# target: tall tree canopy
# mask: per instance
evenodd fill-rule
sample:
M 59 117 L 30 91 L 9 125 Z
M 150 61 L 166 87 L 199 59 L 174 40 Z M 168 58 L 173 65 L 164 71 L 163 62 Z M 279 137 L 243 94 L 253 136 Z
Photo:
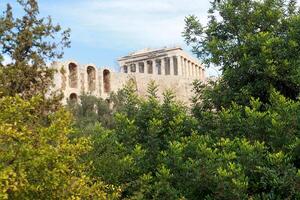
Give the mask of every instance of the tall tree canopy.
M 190 16 L 186 18 L 186 26 L 183 34 L 187 43 L 193 47 L 193 51 L 199 57 L 204 60 L 206 64 L 213 64 L 221 67 L 223 75 L 214 91 L 218 93 L 217 106 L 229 106 L 232 100 L 244 104 L 249 104 L 249 96 L 258 97 L 264 102 L 269 102 L 270 91 L 274 88 L 279 91 L 285 96 L 294 100 L 299 96 L 300 86 L 300 17 L 299 10 L 295 0 L 221 0 L 212 2 L 209 12 L 209 23 L 205 26 L 200 23 L 196 16 Z
M 37 94 L 45 94 L 48 90 L 52 82 L 53 70 L 46 68 L 46 63 L 62 57 L 63 53 L 62 48 L 70 46 L 69 35 L 70 29 L 64 30 L 58 25 L 54 25 L 50 16 L 46 18 L 39 18 L 39 8 L 36 0 L 16 0 L 23 9 L 24 15 L 21 17 L 14 17 L 12 6 L 8 3 L 6 10 L 0 16 L 0 96 L 10 95 L 11 96 L 18 94 L 25 98 L 29 98 Z M 11 62 L 5 65 L 3 63 L 3 58 L 5 55 L 11 58 Z

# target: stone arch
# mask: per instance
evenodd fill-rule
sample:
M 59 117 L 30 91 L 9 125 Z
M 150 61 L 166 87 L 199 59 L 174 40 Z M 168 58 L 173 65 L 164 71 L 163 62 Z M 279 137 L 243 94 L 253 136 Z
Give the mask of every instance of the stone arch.
M 109 93 L 111 90 L 111 88 L 110 77 L 111 79 L 110 75 L 110 71 L 108 69 L 104 69 L 106 70 L 103 70 L 103 79 L 104 91 L 105 93 Z
M 72 102 L 77 102 L 78 100 L 78 95 L 75 93 L 71 93 L 69 97 L 69 100 Z
M 75 63 L 71 62 L 73 63 L 69 63 L 68 67 L 69 71 L 69 87 L 73 88 L 77 88 L 78 86 L 78 67 Z
M 91 66 L 88 66 L 87 69 L 87 75 L 88 87 L 88 91 L 92 92 L 96 90 L 96 71 L 95 67 Z

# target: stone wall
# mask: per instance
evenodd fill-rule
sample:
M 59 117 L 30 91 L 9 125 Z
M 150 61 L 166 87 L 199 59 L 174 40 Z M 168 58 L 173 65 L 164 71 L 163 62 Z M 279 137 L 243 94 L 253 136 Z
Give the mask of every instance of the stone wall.
M 79 96 L 84 93 L 103 98 L 107 98 L 111 92 L 116 92 L 120 89 L 131 79 L 135 81 L 138 94 L 142 96 L 146 95 L 149 82 L 154 80 L 159 87 L 158 96 L 161 98 L 164 91 L 170 89 L 175 92 L 176 98 L 184 103 L 189 104 L 192 93 L 192 83 L 196 78 L 205 82 L 204 69 L 198 60 L 193 60 L 186 55 L 180 48 L 174 48 L 172 49 L 164 49 L 157 51 L 152 51 L 137 53 L 119 59 L 120 69 L 121 72 L 115 72 L 107 67 L 98 67 L 92 64 L 81 65 L 75 61 L 57 62 L 53 63 L 52 67 L 58 70 L 54 78 L 55 87 L 53 89 L 62 91 L 64 95 L 63 103 L 66 103 L 68 99 L 78 100 Z M 140 69 L 139 63 L 145 63 L 143 72 Z M 170 59 L 168 62 L 166 58 L 174 58 L 178 59 L 177 64 L 174 64 L 175 59 Z M 124 70 L 124 66 L 129 66 L 129 68 Z M 167 67 L 169 69 L 166 69 L 166 63 L 170 62 Z M 162 59 L 157 59 L 163 55 Z M 184 64 L 184 60 L 186 60 L 186 65 Z M 152 71 L 147 68 L 151 67 Z M 163 65 L 163 61 L 167 61 Z M 154 61 L 156 64 L 152 65 Z M 157 64 L 161 61 L 160 65 Z

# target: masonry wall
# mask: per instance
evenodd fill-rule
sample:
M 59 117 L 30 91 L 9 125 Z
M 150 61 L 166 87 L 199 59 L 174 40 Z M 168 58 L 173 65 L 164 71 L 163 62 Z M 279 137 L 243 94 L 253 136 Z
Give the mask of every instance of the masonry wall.
M 55 88 L 53 89 L 62 91 L 64 95 L 63 103 L 65 104 L 68 99 L 73 99 L 78 100 L 80 95 L 84 93 L 93 95 L 98 97 L 105 98 L 109 97 L 110 92 L 115 92 L 124 87 L 127 82 L 132 78 L 136 83 L 137 91 L 139 95 L 144 96 L 146 95 L 149 82 L 153 80 L 159 85 L 158 95 L 161 99 L 163 93 L 166 89 L 170 89 L 175 92 L 177 99 L 187 104 L 189 104 L 192 93 L 191 94 L 192 87 L 192 83 L 195 79 L 195 77 L 187 77 L 171 75 L 143 74 L 139 73 L 133 74 L 118 72 L 114 72 L 108 68 L 105 67 L 99 68 L 92 64 L 82 65 L 74 61 L 68 61 L 66 62 L 56 62 L 51 66 L 58 70 L 54 78 Z
M 125 85 L 127 81 L 131 79 L 135 81 L 137 89 L 138 94 L 142 96 L 146 96 L 147 92 L 148 85 L 151 81 L 155 81 L 155 83 L 159 86 L 158 89 L 158 96 L 162 99 L 162 95 L 165 90 L 169 89 L 175 92 L 176 96 L 177 99 L 186 103 L 189 103 L 189 99 L 191 98 L 192 92 L 191 93 L 192 87 L 192 83 L 194 79 L 189 79 L 180 77 L 170 76 L 148 75 L 150 74 L 130 74 L 114 73 L 114 78 L 112 82 L 112 83 L 115 87 L 114 86 L 114 91 L 121 88 Z

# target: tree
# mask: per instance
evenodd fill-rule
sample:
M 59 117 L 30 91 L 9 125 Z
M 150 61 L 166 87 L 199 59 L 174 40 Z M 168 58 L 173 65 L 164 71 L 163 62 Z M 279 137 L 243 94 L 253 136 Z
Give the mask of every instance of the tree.
M 93 162 L 94 168 L 93 176 L 102 178 L 105 182 L 122 187 L 122 198 L 148 199 L 153 197 L 151 193 L 142 190 L 149 188 L 144 179 L 150 176 L 156 176 L 157 168 L 160 165 L 159 160 L 160 152 L 168 148 L 169 142 L 191 134 L 192 129 L 196 129 L 196 122 L 193 117 L 186 114 L 186 109 L 179 104 L 174 99 L 174 94 L 170 91 L 164 92 L 164 99 L 161 104 L 157 96 L 157 85 L 153 82 L 149 82 L 147 99 L 142 99 L 136 95 L 136 91 L 132 90 L 130 86 L 125 87 L 125 90 L 122 96 L 122 105 L 118 105 L 118 109 L 114 115 L 115 124 L 114 128 L 110 130 L 106 130 L 97 123 L 94 127 L 89 127 L 87 133 L 90 133 L 94 146 L 93 151 L 89 152 L 85 158 Z M 161 193 L 157 198 L 164 196 Z M 155 187 L 159 188 L 159 184 Z
M 89 126 L 87 130 L 92 138 L 94 148 L 84 158 L 93 163 L 93 176 L 100 178 L 106 182 L 122 188 L 121 198 L 132 199 L 251 199 L 300 199 L 300 193 L 299 186 L 300 182 L 299 159 L 299 103 L 288 99 L 276 92 L 272 92 L 271 104 L 267 111 L 260 111 L 261 101 L 251 99 L 251 106 L 247 107 L 235 104 L 230 108 L 217 112 L 213 111 L 208 114 L 210 118 L 199 118 L 197 123 L 194 117 L 189 115 L 184 107 L 174 100 L 173 92 L 166 91 L 162 103 L 157 99 L 157 86 L 150 82 L 146 99 L 137 100 L 133 98 L 134 94 L 126 95 L 124 107 L 115 113 L 115 128 L 108 130 L 97 124 L 93 127 Z M 134 109 L 131 113 L 129 108 Z
M 298 169 L 291 165 L 289 155 L 280 151 L 272 153 L 268 149 L 262 142 L 251 142 L 243 138 L 236 138 L 231 140 L 227 138 L 218 138 L 214 139 L 207 135 L 200 135 L 196 133 L 188 137 L 175 141 L 169 142 L 169 148 L 160 154 L 160 167 L 158 172 L 163 175 L 157 177 L 149 187 L 155 189 L 155 185 L 163 181 L 169 183 L 164 186 L 170 185 L 172 189 L 168 191 L 176 191 L 177 197 L 183 196 L 187 199 L 286 199 L 298 199 L 300 196 L 300 191 L 299 187 L 300 181 L 300 174 Z M 160 186 L 160 190 L 155 190 L 151 192 L 154 195 L 164 188 Z M 170 193 L 174 196 L 174 192 Z
M 273 87 L 286 97 L 295 100 L 299 97 L 300 87 L 300 19 L 299 8 L 296 4 L 296 0 L 265 0 L 261 1 L 251 0 L 222 0 L 220 1 L 212 1 L 209 13 L 209 21 L 207 26 L 201 25 L 196 16 L 190 16 L 185 19 L 186 25 L 185 30 L 183 34 L 188 45 L 192 45 L 193 51 L 198 57 L 203 59 L 206 64 L 213 64 L 221 67 L 222 71 L 222 78 L 219 82 L 215 93 L 220 94 L 225 97 L 218 96 L 216 107 L 229 107 L 232 100 L 239 104 L 248 105 L 251 96 L 259 99 L 267 104 Z
M 133 81 L 129 80 L 122 89 L 118 90 L 115 94 L 113 91 L 107 99 L 98 98 L 96 96 L 85 94 L 80 95 L 80 103 L 72 101 L 68 101 L 68 107 L 75 117 L 76 122 L 75 126 L 80 129 L 84 132 L 86 127 L 99 123 L 106 128 L 113 128 L 115 124 L 114 114 L 119 112 L 120 113 L 126 113 L 128 116 L 133 114 L 136 111 L 139 100 L 138 96 L 135 91 Z
M 24 100 L 17 96 L 15 97 L 4 97 L 0 99 L 0 199 L 104 199 L 117 197 L 117 190 L 111 190 L 110 194 L 105 193 L 111 188 L 98 180 L 90 178 L 87 173 L 90 166 L 88 163 L 82 163 L 80 158 L 84 154 L 91 150 L 91 141 L 86 137 L 81 137 L 71 140 L 72 133 L 74 132 L 71 127 L 71 115 L 63 109 L 49 115 L 48 124 L 41 123 L 39 119 L 41 117 L 34 111 L 43 103 L 43 99 L 39 97 L 35 97 L 30 100 Z
M 54 71 L 51 69 L 46 67 L 46 64 L 58 58 L 61 58 L 63 54 L 62 49 L 70 46 L 69 36 L 70 30 L 68 29 L 63 31 L 59 25 L 54 25 L 50 16 L 47 18 L 39 18 L 39 8 L 36 0 L 16 0 L 22 6 L 24 13 L 24 17 L 16 18 L 13 14 L 13 9 L 9 3 L 6 9 L 2 15 L 0 15 L 0 96 L 13 96 L 16 94 L 28 99 L 36 94 L 44 95 L 48 92 L 51 85 Z M 12 59 L 12 62 L 6 65 L 2 63 L 4 54 Z M 60 39 L 57 38 L 60 34 Z
M 92 146 L 89 137 L 81 137 L 73 134 L 71 114 L 60 106 L 59 97 L 48 93 L 52 83 L 53 69 L 47 68 L 46 63 L 62 56 L 62 51 L 58 49 L 69 46 L 69 30 L 61 31 L 60 25 L 54 26 L 50 17 L 46 18 L 38 18 L 39 10 L 36 0 L 17 0 L 23 8 L 25 15 L 21 18 L 14 18 L 12 8 L 8 3 L 5 13 L 0 16 L 0 142 L 0 199 L 116 199 L 118 195 L 118 188 L 105 184 L 98 179 L 90 178 L 89 173 L 91 165 L 82 161 L 82 156 L 92 150 Z M 11 63 L 6 65 L 2 64 L 4 55 L 12 59 Z M 55 38 L 61 32 L 61 40 Z
M 81 94 L 83 95 L 80 95 L 80 103 L 71 101 L 68 102 L 68 106 L 67 106 L 69 109 L 73 114 L 75 118 L 75 124 L 76 128 L 80 129 L 84 132 L 86 127 L 90 126 L 88 125 L 93 125 L 97 123 L 101 123 L 103 127 L 110 128 L 112 128 L 114 123 L 112 110 L 110 109 L 109 105 L 110 105 L 108 101 L 101 98 L 98 98 L 94 96 L 85 94 Z

